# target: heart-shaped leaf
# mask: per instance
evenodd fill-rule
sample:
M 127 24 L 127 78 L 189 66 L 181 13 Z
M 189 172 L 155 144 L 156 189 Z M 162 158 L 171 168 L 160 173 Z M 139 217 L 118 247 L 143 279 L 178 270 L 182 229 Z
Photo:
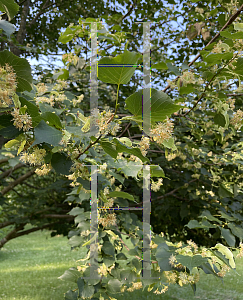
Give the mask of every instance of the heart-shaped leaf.
M 106 83 L 119 85 L 120 84 L 127 84 L 130 80 L 134 73 L 136 69 L 136 65 L 138 60 L 140 56 L 140 54 L 135 52 L 130 52 L 126 50 L 121 54 L 113 58 L 113 57 L 102 57 L 98 63 L 99 68 L 98 69 L 98 78 L 102 81 Z
M 6 66 L 4 65 L 8 64 L 13 67 L 15 73 L 16 73 L 18 85 L 17 83 L 17 92 L 21 92 L 27 90 L 27 91 L 31 91 L 32 89 L 31 85 L 32 81 L 31 68 L 29 63 L 26 59 L 22 58 L 20 58 L 9 51 L 5 50 L 0 52 L 0 65 L 2 66 Z
M 154 124 L 156 122 L 165 120 L 168 115 L 168 118 L 171 114 L 177 111 L 182 107 L 179 105 L 174 104 L 169 96 L 165 93 L 152 88 L 151 91 L 151 124 Z M 142 114 L 143 100 L 142 102 L 143 96 L 143 90 L 139 90 L 127 98 L 125 102 L 126 102 L 125 108 L 129 110 L 134 116 L 134 121 L 142 123 Z

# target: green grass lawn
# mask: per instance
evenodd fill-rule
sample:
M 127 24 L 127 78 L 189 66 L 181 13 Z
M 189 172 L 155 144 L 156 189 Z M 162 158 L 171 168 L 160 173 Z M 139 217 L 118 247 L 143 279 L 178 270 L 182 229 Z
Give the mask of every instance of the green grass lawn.
M 85 253 L 80 250 L 76 251 L 71 251 L 66 238 L 61 236 L 52 238 L 50 236 L 50 232 L 45 230 L 41 232 L 32 233 L 27 236 L 20 237 L 9 242 L 5 246 L 0 252 L 0 299 L 9 300 L 60 300 L 64 299 L 63 295 L 67 290 L 76 288 L 76 285 L 71 282 L 66 282 L 62 281 L 57 278 L 65 272 L 68 268 L 76 266 L 76 260 L 84 257 Z M 183 299 L 187 300 L 192 299 L 207 299 L 232 300 L 243 299 L 243 259 L 236 259 L 237 271 L 241 276 L 238 275 L 231 271 L 224 277 L 224 286 L 219 279 L 215 278 L 211 275 L 202 275 L 197 287 L 197 292 L 195 298 L 190 286 L 183 287 L 175 286 L 170 286 L 168 292 L 161 295 L 157 295 L 140 290 L 132 293 L 127 292 L 118 296 L 112 296 L 120 300 L 124 299 L 142 300 L 149 299 L 153 300 L 158 299 L 163 299 L 167 300 L 172 299 Z

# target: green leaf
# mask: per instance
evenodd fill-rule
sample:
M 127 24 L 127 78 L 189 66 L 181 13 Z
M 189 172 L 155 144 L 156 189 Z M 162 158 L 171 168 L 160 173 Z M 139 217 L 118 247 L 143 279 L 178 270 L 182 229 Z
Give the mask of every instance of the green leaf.
M 77 247 L 81 246 L 84 242 L 84 238 L 80 236 L 73 236 L 68 240 L 68 244 L 72 247 Z
M 243 23 L 235 23 L 234 26 L 235 31 L 236 30 L 243 31 Z
M 10 35 L 15 31 L 15 26 L 7 21 L 5 20 L 0 20 L 0 29 L 4 29 L 3 30 L 10 39 Z
M 234 247 L 235 247 L 235 238 L 231 233 L 229 229 L 221 228 L 219 229 L 221 229 L 221 233 L 224 238 L 229 246 Z
M 31 85 L 32 81 L 31 68 L 29 63 L 26 59 L 22 58 L 20 58 L 9 51 L 5 50 L 0 52 L 0 65 L 3 66 L 6 64 L 8 64 L 13 67 L 15 74 L 16 72 L 17 80 L 17 92 L 21 92 L 27 90 L 27 91 L 31 91 L 32 90 L 32 86 Z
M 91 286 L 87 284 L 85 284 L 84 280 L 80 278 L 78 278 L 77 283 L 79 290 L 79 296 L 85 298 L 83 299 L 90 298 L 93 296 L 93 295 L 95 291 L 94 286 Z
M 136 69 L 136 65 L 138 60 L 140 56 L 140 54 L 135 52 L 130 52 L 126 50 L 121 54 L 113 58 L 111 57 L 102 57 L 98 63 L 98 78 L 105 83 L 121 85 L 119 84 L 127 84 L 130 80 L 134 73 Z
M 234 259 L 233 254 L 227 247 L 219 243 L 213 248 L 215 248 L 226 257 L 229 261 L 229 266 L 234 269 L 236 268 Z
M 159 63 L 153 64 L 151 67 L 151 69 L 155 69 L 160 70 L 162 69 L 167 70 L 168 68 L 168 67 L 165 62 L 161 62 Z
M 116 255 L 115 254 L 114 246 L 108 241 L 105 241 L 102 247 L 102 251 L 106 254 L 112 256 Z
M 116 149 L 115 145 L 112 143 L 108 141 L 102 140 L 104 141 L 100 141 L 100 144 L 104 151 L 113 158 L 116 159 L 117 155 L 118 155 L 118 151 Z
M 62 70 L 56 73 L 54 73 L 53 78 L 54 80 L 58 79 L 63 80 L 67 80 L 69 77 L 69 72 L 68 70 L 63 68 Z
M 60 35 L 58 40 L 58 44 L 59 42 L 65 44 L 73 39 L 75 35 L 77 30 L 78 30 L 78 27 L 74 28 L 76 29 L 71 28 L 67 27 L 69 28 L 66 28 L 65 32 Z
M 222 221 L 215 217 L 211 215 L 210 211 L 206 210 L 204 210 L 199 217 L 200 218 L 206 217 L 207 219 L 211 221 L 215 221 L 219 223 L 220 224 L 222 224 Z
M 231 52 L 227 52 L 225 53 L 218 53 L 220 54 L 211 53 L 208 55 L 203 55 L 203 60 L 209 64 L 209 65 L 213 65 L 219 63 L 221 63 L 223 59 L 224 60 L 228 60 L 232 59 L 233 55 L 233 53 Z M 243 32 L 242 35 L 243 37 Z
M 141 260 L 140 262 L 137 258 L 133 258 L 131 261 L 131 264 L 135 267 L 137 272 L 138 272 L 142 269 L 142 265 Z
M 240 32 L 232 33 L 228 31 L 221 31 L 220 34 L 221 36 L 231 39 L 243 39 L 243 32 Z
M 135 155 L 136 156 L 142 160 L 142 162 L 148 162 L 149 164 L 149 159 L 143 156 L 140 149 L 138 148 L 131 148 L 126 146 L 117 139 L 115 137 L 112 141 L 116 144 L 116 149 L 118 153 L 123 152 L 124 152 Z
M 190 220 L 188 224 L 186 225 L 184 225 L 191 229 L 196 228 L 202 228 L 205 229 L 214 228 L 218 227 L 208 222 L 199 223 L 197 220 Z
M 194 267 L 198 267 L 204 263 L 206 263 L 208 262 L 207 258 L 200 256 L 202 255 L 187 256 L 181 255 L 177 255 L 176 258 L 179 264 L 180 263 L 191 271 Z
M 78 278 L 80 277 L 80 272 L 75 268 L 70 268 L 70 269 L 65 271 L 64 274 L 59 277 L 58 278 L 64 281 L 70 281 L 76 283 Z
M 16 139 L 12 139 L 14 140 L 11 140 L 4 144 L 4 148 L 10 148 L 16 145 L 20 144 L 20 141 Z
M 83 214 L 84 212 L 84 208 L 76 207 L 75 207 L 69 212 L 68 213 L 69 215 L 76 216 L 80 214 Z
M 180 70 L 175 66 L 171 64 L 173 63 L 169 62 L 168 61 L 167 65 L 170 72 L 176 74 L 174 75 L 179 75 L 180 77 L 181 73 Z
M 222 127 L 225 127 L 226 123 L 226 120 L 224 115 L 220 113 L 216 113 L 214 117 L 214 120 L 215 124 L 216 124 Z
M 65 175 L 69 175 L 69 171 L 72 165 L 72 161 L 70 159 L 69 160 L 65 154 L 58 153 L 54 153 L 52 156 L 51 163 L 52 166 L 57 173 Z
M 126 175 L 132 177 L 137 178 L 138 172 L 141 170 L 142 166 L 141 164 L 141 166 L 137 163 L 133 161 L 129 161 L 125 166 L 124 163 L 121 163 L 119 168 L 118 166 L 118 171 L 120 171 L 120 170 Z
M 118 279 L 111 279 L 108 281 L 107 288 L 108 292 L 115 294 L 113 293 L 119 293 L 121 288 L 122 284 Z
M 182 107 L 179 105 L 175 105 L 167 94 L 161 91 L 151 88 L 151 124 L 155 124 L 155 122 L 161 122 L 165 120 L 168 115 L 169 118 L 171 114 L 179 110 Z M 125 107 L 128 111 L 129 110 L 135 117 L 134 121 L 142 123 L 142 108 L 143 104 L 142 100 L 143 94 L 143 90 L 139 90 L 127 98 L 125 101 L 126 104 Z
M 162 168 L 158 165 L 150 165 L 151 178 L 152 177 L 165 177 L 165 174 Z
M 168 148 L 174 151 L 177 150 L 177 149 L 174 143 L 174 139 L 172 136 L 170 139 L 166 140 L 163 141 L 163 145 L 167 148 Z
M 19 5 L 13 0 L 0 0 L 0 11 L 2 12 L 6 12 L 9 20 L 10 22 L 12 18 L 16 15 L 19 10 Z
M 35 129 L 35 140 L 32 146 L 43 143 L 44 142 L 49 144 L 53 146 L 58 146 L 62 138 L 62 132 L 46 124 L 44 120 L 41 120 L 37 127 Z
M 223 218 L 224 218 L 228 221 L 235 221 L 236 219 L 234 217 L 230 216 L 222 211 L 219 211 L 219 212 Z
M 187 84 L 187 86 L 182 86 L 179 91 L 180 95 L 187 94 L 189 94 L 195 92 L 196 88 L 195 87 L 193 84 Z
M 137 280 L 137 275 L 135 271 L 129 270 L 122 270 L 120 273 L 121 282 L 124 283 L 128 284 L 133 282 Z
M 112 171 L 109 172 L 109 173 L 122 184 L 124 183 L 125 178 L 123 176 Z
M 233 193 L 226 188 L 223 184 L 221 184 L 218 191 L 219 195 L 221 198 L 232 197 L 233 195 Z
M 60 128 L 61 130 L 62 126 L 62 125 L 58 116 L 53 112 L 45 112 L 45 113 L 41 115 L 42 119 L 49 123 L 50 126 L 55 126 L 56 128 Z
M 134 201 L 134 197 L 128 193 L 120 191 L 113 191 L 115 192 L 111 192 L 106 196 L 113 197 L 118 197 Z
M 78 298 L 78 293 L 79 292 L 70 290 L 63 296 L 65 296 L 65 300 L 77 300 Z
M 161 271 L 170 271 L 172 268 L 170 264 L 169 263 L 169 257 L 170 257 L 172 253 L 167 249 L 169 249 L 166 243 L 162 243 L 158 245 L 157 250 L 155 254 L 157 260 L 160 267 Z
M 0 135 L 1 135 L 6 138 L 12 138 L 16 137 L 23 132 L 21 129 L 21 131 L 13 125 L 9 125 L 11 126 L 8 126 L 4 128 L 0 129 Z
M 119 253 L 116 255 L 116 259 L 119 260 L 127 260 L 127 256 L 126 258 L 125 254 L 121 253 Z
M 239 226 L 237 226 L 233 223 L 228 223 L 227 225 L 231 230 L 234 235 L 238 237 L 242 240 L 243 238 L 243 228 Z
M 132 142 L 129 138 L 125 137 L 120 137 L 122 138 L 116 138 L 128 147 L 132 147 Z
M 200 266 L 200 267 L 205 273 L 206 274 L 210 274 L 215 275 L 213 276 L 220 278 L 223 282 L 223 280 L 218 274 L 217 276 L 216 270 L 218 273 L 218 270 L 215 265 L 213 265 L 214 269 L 212 267 L 209 263 L 205 263 Z

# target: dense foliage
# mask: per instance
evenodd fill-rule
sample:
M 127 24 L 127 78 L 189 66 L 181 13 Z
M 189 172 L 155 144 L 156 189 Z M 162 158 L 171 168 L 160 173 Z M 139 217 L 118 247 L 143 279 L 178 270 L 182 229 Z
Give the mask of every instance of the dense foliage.
M 14 30 L 10 22 L 0 20 L 2 31 L 2 47 L 6 47 L 0 54 L 0 106 L 1 112 L 0 133 L 5 139 L 1 155 L 3 186 L 1 190 L 1 227 L 15 225 L 2 241 L 2 245 L 9 239 L 19 235 L 28 221 L 38 229 L 55 226 L 61 232 L 65 232 L 71 225 L 60 229 L 58 221 L 50 223 L 51 218 L 65 218 L 69 221 L 74 219 L 75 225 L 69 233 L 69 242 L 72 248 L 87 247 L 87 257 L 74 268 L 67 271 L 59 278 L 76 282 L 79 289 L 65 293 L 65 299 L 91 298 L 96 299 L 112 299 L 112 294 L 146 287 L 157 294 L 166 292 L 170 284 L 191 284 L 194 290 L 199 279 L 199 269 L 222 278 L 230 268 L 236 269 L 232 250 L 239 247 L 243 256 L 242 195 L 242 144 L 243 140 L 242 123 L 242 55 L 243 25 L 240 14 L 243 6 L 237 1 L 182 3 L 177 4 L 170 0 L 161 11 L 156 0 L 153 5 L 135 4 L 124 14 L 102 15 L 107 25 L 100 22 L 101 18 L 79 18 L 74 20 L 59 37 L 58 42 L 66 45 L 61 48 L 72 50 L 62 56 L 64 67 L 54 73 L 46 72 L 33 84 L 29 65 L 26 59 L 16 56 L 17 50 L 9 51 L 7 46 L 20 48 L 14 37 L 10 37 Z M 159 22 L 151 25 L 151 131 L 144 133 L 143 96 L 146 92 L 142 87 L 143 57 L 142 53 L 143 25 L 134 22 L 130 27 L 127 17 L 132 21 L 142 13 L 149 20 Z M 149 240 L 151 248 L 151 276 L 159 279 L 145 279 L 142 275 L 144 271 L 142 261 L 144 246 L 143 230 L 145 226 L 141 211 L 113 210 L 120 207 L 143 207 L 144 165 L 149 165 L 151 187 L 151 236 Z M 90 111 L 89 101 L 92 96 L 89 87 L 90 72 L 89 57 L 91 24 L 97 24 L 98 46 L 98 106 Z M 91 170 L 90 166 L 98 166 L 98 207 L 98 227 L 97 246 L 90 225 L 90 178 Z M 98 279 L 88 279 L 92 267 L 88 262 L 93 246 L 98 250 Z M 14 1 L 0 0 L 0 9 L 11 19 L 19 10 Z M 57 49 L 57 41 L 46 34 L 47 48 Z M 59 22 L 49 25 L 62 27 L 64 14 L 56 8 L 56 13 L 62 14 Z M 24 18 L 28 3 L 33 2 L 25 1 L 21 14 Z M 24 189 L 18 184 L 26 182 L 30 189 Z M 135 247 L 129 250 L 124 237 Z M 196 55 L 199 49 L 199 54 L 187 65 L 191 55 Z M 11 178 L 11 173 L 17 170 L 18 178 Z M 173 25 L 175 21 L 183 27 Z M 27 34 L 25 42 L 32 36 Z M 38 37 L 34 42 L 39 45 Z

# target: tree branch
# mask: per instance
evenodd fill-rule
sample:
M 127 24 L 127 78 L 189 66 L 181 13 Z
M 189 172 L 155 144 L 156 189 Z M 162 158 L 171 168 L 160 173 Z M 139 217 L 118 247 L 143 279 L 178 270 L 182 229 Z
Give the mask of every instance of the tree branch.
M 25 164 L 20 163 L 16 165 L 12 168 L 8 170 L 7 170 L 1 174 L 0 173 L 0 177 L 1 179 L 6 177 L 10 175 L 8 174 L 10 174 L 14 171 L 26 165 L 23 165 Z
M 46 218 L 60 218 L 65 219 L 63 218 L 69 219 L 73 219 L 77 216 L 67 215 L 53 214 L 45 214 L 47 215 L 42 215 L 39 217 Z
M 9 159 L 10 158 L 5 158 L 0 160 L 0 164 L 7 162 Z
M 32 176 L 35 172 L 35 168 L 33 169 L 27 173 L 17 179 L 13 182 L 12 182 L 6 187 L 1 191 L 2 195 L 4 195 L 12 189 L 17 185 L 19 184 L 28 178 Z
M 10 240 L 14 238 L 14 234 L 15 235 L 17 231 L 22 230 L 26 224 L 27 223 L 22 223 L 24 224 L 21 224 L 17 227 L 15 228 L 6 235 L 0 242 L 0 249 Z
M 12 239 L 34 232 L 40 230 L 50 227 L 57 224 L 61 224 L 63 222 L 57 221 L 59 222 L 55 222 L 51 223 L 38 227 L 31 228 L 31 229 L 20 232 L 17 232 L 21 230 L 22 230 L 27 223 L 22 224 L 18 227 L 13 230 L 3 238 L 0 242 L 0 249 L 9 241 Z
M 181 116 L 185 116 L 191 112 L 197 105 L 202 99 L 205 96 L 207 87 L 210 85 L 217 75 L 219 75 L 219 73 L 223 71 L 226 66 L 234 60 L 238 54 L 237 52 L 237 54 L 233 56 L 233 58 L 226 63 L 222 68 L 217 71 L 219 72 L 216 72 L 206 85 L 204 89 L 204 91 L 196 102 L 190 110 L 189 110 L 184 114 Z
M 204 49 L 212 43 L 220 36 L 220 32 L 227 28 L 228 26 L 232 24 L 232 23 L 240 14 L 243 9 L 243 5 L 242 4 L 238 11 L 229 18 L 229 19 L 221 29 L 208 43 L 203 49 Z M 200 52 L 188 65 L 189 68 L 193 63 L 197 61 L 197 59 L 201 56 Z M 163 92 L 167 91 L 170 87 L 170 83 L 166 88 L 164 88 Z M 179 76 L 178 76 L 172 81 L 175 81 L 181 77 Z
M 54 5 L 55 4 L 57 3 L 53 3 L 48 6 L 47 5 L 49 1 L 50 0 L 47 0 L 43 6 L 41 11 L 38 12 L 40 13 L 37 13 L 35 17 L 29 22 L 28 27 L 34 26 L 33 25 L 40 16 L 44 13 L 47 8 Z
M 20 28 L 19 28 L 16 39 L 18 44 L 22 45 L 24 40 L 26 28 L 26 22 L 28 14 L 29 14 L 30 0 L 23 1 L 24 5 L 21 16 Z M 11 48 L 11 52 L 17 56 L 20 56 L 21 52 L 21 51 L 15 44 L 11 43 L 10 48 Z
M 131 122 L 129 122 L 127 126 L 126 126 L 124 130 L 118 137 L 119 138 L 123 136 L 123 135 L 127 130 L 130 126 L 131 124 Z
M 7 226 L 15 224 L 13 221 L 5 221 L 7 222 L 0 223 L 0 229 L 7 227 Z

